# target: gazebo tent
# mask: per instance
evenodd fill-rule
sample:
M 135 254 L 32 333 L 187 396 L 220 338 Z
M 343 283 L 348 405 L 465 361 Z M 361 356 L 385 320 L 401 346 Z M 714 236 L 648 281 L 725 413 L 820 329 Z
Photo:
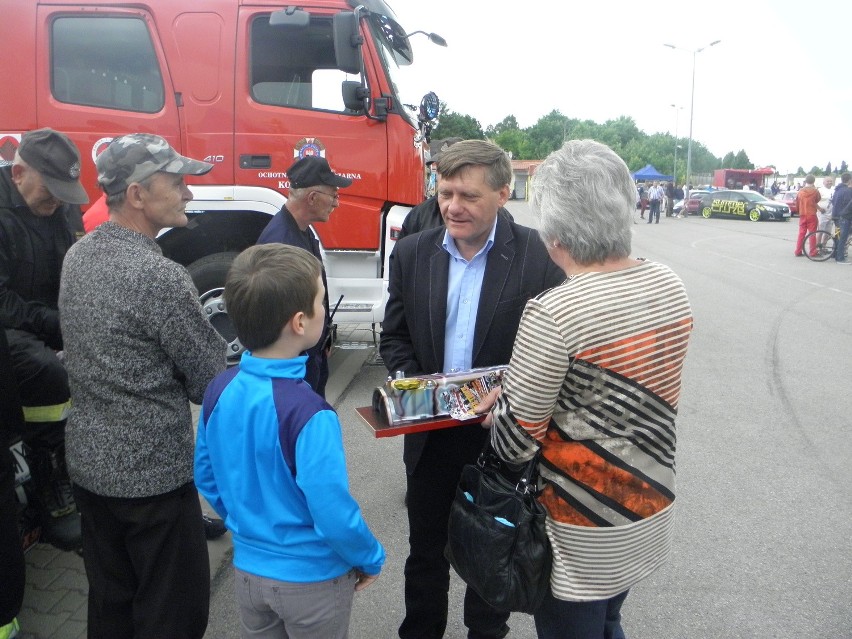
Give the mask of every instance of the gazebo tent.
M 673 175 L 666 175 L 659 173 L 650 163 L 643 168 L 633 173 L 634 179 L 638 181 L 651 181 L 655 180 L 660 181 L 673 181 Z

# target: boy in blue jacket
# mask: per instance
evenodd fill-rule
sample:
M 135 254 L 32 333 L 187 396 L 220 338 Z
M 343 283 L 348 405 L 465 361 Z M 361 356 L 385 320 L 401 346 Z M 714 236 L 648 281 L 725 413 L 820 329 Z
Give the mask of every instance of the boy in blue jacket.
M 363 520 L 359 506 L 349 492 L 341 429 L 337 414 L 304 380 L 306 357 L 299 355 L 319 340 L 325 324 L 324 291 L 319 261 L 306 250 L 280 244 L 264 244 L 249 248 L 236 258 L 227 277 L 224 300 L 240 340 L 246 348 L 239 365 L 214 378 L 206 390 L 198 428 L 195 457 L 195 481 L 199 490 L 225 522 L 233 537 L 236 590 L 244 637 L 285 638 L 347 638 L 354 591 L 363 590 L 378 577 L 386 554 Z

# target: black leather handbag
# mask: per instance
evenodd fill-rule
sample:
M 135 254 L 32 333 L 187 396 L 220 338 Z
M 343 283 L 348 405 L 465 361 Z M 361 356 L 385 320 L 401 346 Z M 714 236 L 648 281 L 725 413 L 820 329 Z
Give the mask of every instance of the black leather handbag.
M 448 527 L 448 543 L 445 554 L 450 563 L 461 578 L 494 608 L 505 611 L 532 613 L 539 607 L 549 589 L 552 558 L 545 527 L 546 511 L 537 500 L 536 483 L 539 453 L 518 471 L 513 472 L 488 445 L 475 464 L 469 464 L 464 467 L 450 512 Z

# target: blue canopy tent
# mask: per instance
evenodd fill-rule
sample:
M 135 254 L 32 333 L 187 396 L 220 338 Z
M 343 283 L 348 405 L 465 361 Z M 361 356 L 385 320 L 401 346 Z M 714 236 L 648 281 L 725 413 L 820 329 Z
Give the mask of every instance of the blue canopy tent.
M 673 175 L 666 175 L 659 173 L 650 163 L 643 168 L 633 173 L 634 179 L 638 181 L 673 181 Z

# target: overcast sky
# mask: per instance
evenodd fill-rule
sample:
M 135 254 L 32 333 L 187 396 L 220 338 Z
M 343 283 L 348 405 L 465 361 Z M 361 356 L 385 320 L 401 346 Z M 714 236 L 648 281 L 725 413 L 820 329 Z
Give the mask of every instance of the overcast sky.
M 432 89 L 454 111 L 475 116 L 484 128 L 513 113 L 524 128 L 556 108 L 565 116 L 602 122 L 623 115 L 631 116 L 642 131 L 676 133 L 686 141 L 689 131 L 693 51 L 719 39 L 720 43 L 697 54 L 692 138 L 704 143 L 716 157 L 744 149 L 755 166 L 776 165 L 781 172 L 852 161 L 852 3 L 845 0 L 811 3 L 792 0 L 715 0 L 711 2 L 648 0 L 644 2 L 528 0 L 510 3 L 491 0 L 389 0 L 407 32 L 419 29 L 440 33 L 450 44 L 445 50 L 420 36 L 412 36 L 415 52 L 412 85 L 419 94 Z M 662 45 L 670 43 L 682 49 L 673 50 Z

